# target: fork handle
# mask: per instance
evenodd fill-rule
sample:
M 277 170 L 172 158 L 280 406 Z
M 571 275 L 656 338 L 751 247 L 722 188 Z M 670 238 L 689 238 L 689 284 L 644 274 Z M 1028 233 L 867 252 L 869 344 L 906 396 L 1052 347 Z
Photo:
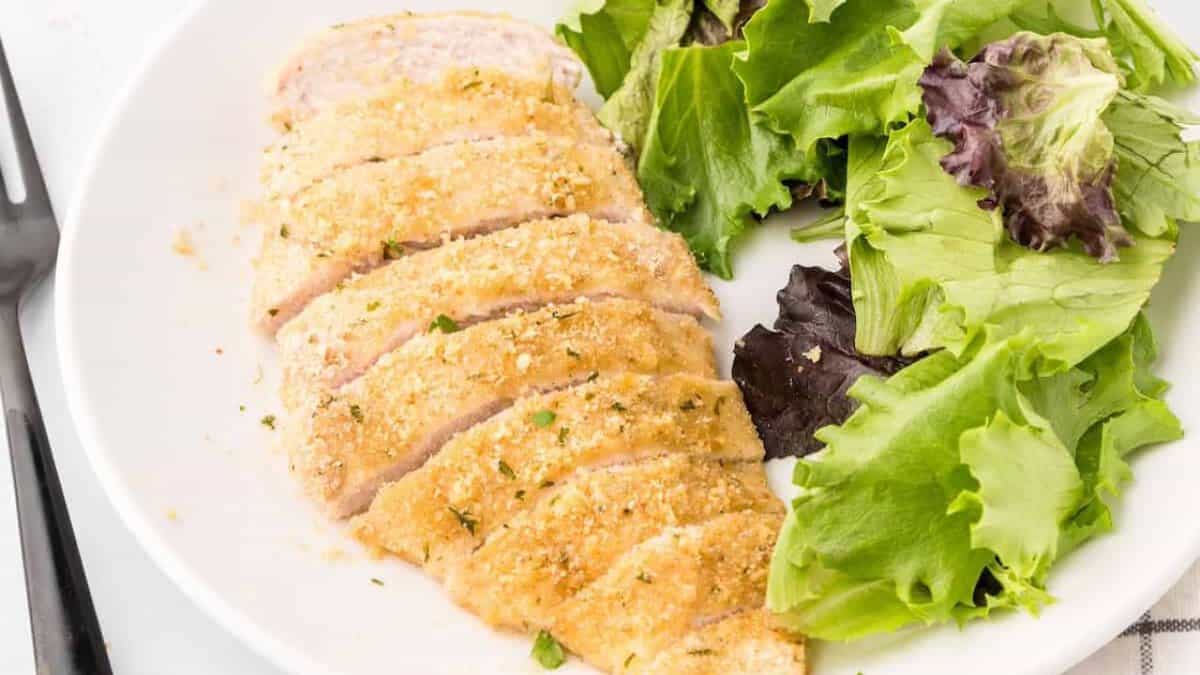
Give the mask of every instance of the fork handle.
M 0 310 L 0 398 L 2 402 L 12 463 L 22 550 L 37 672 L 41 675 L 111 675 L 111 668 L 68 513 L 34 390 L 19 327 L 17 303 L 6 303 Z

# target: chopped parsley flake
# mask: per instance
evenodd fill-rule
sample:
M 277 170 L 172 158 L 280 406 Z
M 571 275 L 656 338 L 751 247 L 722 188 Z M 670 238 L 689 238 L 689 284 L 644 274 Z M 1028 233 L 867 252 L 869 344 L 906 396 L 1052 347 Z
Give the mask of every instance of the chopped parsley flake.
M 474 536 L 479 521 L 470 515 L 469 511 L 461 511 L 450 505 L 448 508 L 458 520 L 461 526 Z
M 566 655 L 560 643 L 547 631 L 541 629 L 536 637 L 530 655 L 544 668 L 552 670 L 561 666 L 566 660 Z
M 366 306 L 366 310 L 369 312 L 372 312 L 376 310 L 381 306 L 381 302 L 377 300 L 369 302 Z
M 550 410 L 542 410 L 532 413 L 531 420 L 537 427 L 546 428 L 553 424 L 557 417 L 556 413 Z
M 394 260 L 403 257 L 405 252 L 403 246 L 396 240 L 393 238 L 381 242 L 383 251 L 383 258 L 386 260 Z
M 643 571 L 640 571 L 638 575 L 635 577 L 637 581 L 644 583 L 649 584 L 653 583 L 652 579 Z
M 526 490 L 521 489 L 516 491 L 515 495 L 514 495 L 517 500 L 523 500 L 526 494 Z
M 272 430 L 276 429 L 276 415 L 267 415 L 261 418 L 260 423 L 264 426 Z
M 559 428 L 557 439 L 559 445 L 565 445 L 567 436 L 568 436 L 570 429 L 564 426 Z
M 478 80 L 472 80 L 462 85 L 461 90 L 466 91 L 476 88 L 482 85 L 482 81 Z
M 239 405 L 239 411 L 241 412 L 245 412 L 246 410 L 246 406 L 244 405 Z
M 371 583 L 378 586 L 384 586 L 384 582 L 381 579 L 372 577 L 370 580 Z
M 623 663 L 623 668 L 627 668 L 636 656 L 636 653 L 631 652 L 625 659 Z
M 598 371 L 593 371 L 587 376 L 586 382 L 593 382 L 598 379 L 599 375 Z
M 498 469 L 501 474 L 511 480 L 515 480 L 516 476 L 514 470 L 502 459 L 498 461 Z
M 362 423 L 364 419 L 364 415 L 361 408 L 358 404 L 350 404 L 349 409 L 350 413 L 354 420 L 359 423 Z
M 279 234 L 281 238 L 287 238 L 291 235 L 288 226 L 285 224 L 280 227 Z
M 577 359 L 581 358 L 580 353 L 576 351 L 569 347 L 567 347 L 566 350 L 567 355 L 573 358 Z
M 439 314 L 431 323 L 429 328 L 430 332 L 439 330 L 443 333 L 450 334 L 462 329 L 455 320 L 444 314 Z

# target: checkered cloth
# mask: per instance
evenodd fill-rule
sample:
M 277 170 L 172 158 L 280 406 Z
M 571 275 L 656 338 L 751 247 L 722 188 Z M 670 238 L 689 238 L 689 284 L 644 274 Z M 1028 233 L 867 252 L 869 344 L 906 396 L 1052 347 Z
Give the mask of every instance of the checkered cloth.
M 1068 675 L 1200 675 L 1200 564 L 1198 562 L 1170 592 L 1116 639 L 1077 667 L 1070 671 Z

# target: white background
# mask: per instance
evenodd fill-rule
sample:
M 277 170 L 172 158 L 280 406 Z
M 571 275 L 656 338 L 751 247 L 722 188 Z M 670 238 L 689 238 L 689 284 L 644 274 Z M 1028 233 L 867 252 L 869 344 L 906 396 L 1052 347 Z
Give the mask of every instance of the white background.
M 152 563 L 117 517 L 92 472 L 69 421 L 57 364 L 50 283 L 40 288 L 27 307 L 22 323 L 41 403 L 114 669 L 120 675 L 278 675 L 278 671 L 249 650 L 187 600 Z M 154 36 L 191 4 L 191 0 L 0 0 L 0 37 L 9 58 L 56 210 L 62 219 L 77 190 L 83 160 L 113 101 Z M 0 675 L 22 675 L 33 672 L 15 513 L 8 462 L 0 458 Z M 7 160 L 10 140 L 4 132 L 0 145 Z
M 22 319 L 35 380 L 115 671 L 121 675 L 274 674 L 278 672 L 197 609 L 160 573 L 121 523 L 93 475 L 67 416 L 57 361 L 51 306 L 52 279 L 30 301 Z M 54 204 L 62 217 L 76 193 L 85 156 L 114 99 L 154 36 L 191 4 L 190 0 L 1 0 L 0 31 L 30 123 Z M 0 675 L 31 673 L 32 664 L 14 505 L 7 461 L 0 460 Z M 0 165 L 10 168 L 8 137 L 0 138 Z M 1100 672 L 1098 659 L 1073 671 L 1079 674 Z

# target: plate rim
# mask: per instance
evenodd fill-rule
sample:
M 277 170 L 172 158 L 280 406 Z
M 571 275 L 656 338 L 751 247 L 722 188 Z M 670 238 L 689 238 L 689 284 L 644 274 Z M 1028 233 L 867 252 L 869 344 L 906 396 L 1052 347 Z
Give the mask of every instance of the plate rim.
M 68 261 L 73 259 L 82 214 L 103 157 L 110 153 L 116 126 L 126 114 L 150 70 L 199 14 L 219 2 L 215 0 L 195 0 L 159 31 L 114 96 L 85 155 L 75 193 L 60 226 L 61 241 L 55 266 L 56 279 L 53 297 L 57 355 L 69 416 L 90 466 L 120 519 L 152 561 L 190 601 L 250 650 L 285 672 L 298 674 L 331 675 L 336 672 L 289 645 L 233 605 L 191 569 L 191 565 L 152 528 L 150 516 L 135 503 L 95 425 L 93 413 L 80 385 L 74 316 L 70 311 L 74 272 Z M 1178 547 L 1176 557 L 1163 566 L 1168 571 L 1145 584 L 1139 600 L 1130 601 L 1112 611 L 1110 619 L 1079 632 L 1080 637 L 1037 662 L 1029 664 L 1027 673 L 1062 673 L 1095 654 L 1159 601 L 1200 557 L 1200 526 L 1190 533 L 1188 545 Z

